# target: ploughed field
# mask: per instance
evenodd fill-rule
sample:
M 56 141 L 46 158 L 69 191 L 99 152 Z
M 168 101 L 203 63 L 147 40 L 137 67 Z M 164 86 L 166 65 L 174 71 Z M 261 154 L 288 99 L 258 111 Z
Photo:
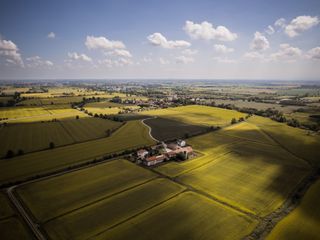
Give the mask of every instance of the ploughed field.
M 54 143 L 55 147 L 77 143 L 91 140 L 108 136 L 109 133 L 117 129 L 122 125 L 118 122 L 97 118 L 92 118 L 86 117 L 86 118 L 62 120 L 63 121 L 30 123 L 12 124 L 5 125 L 0 128 L 0 139 L 4 139 L 7 141 L 0 141 L 0 157 L 4 157 L 9 150 L 11 150 L 16 154 L 21 150 L 25 153 L 48 149 L 50 142 Z
M 130 149 L 135 149 L 147 145 L 154 144 L 154 141 L 149 137 L 148 128 L 139 121 L 130 121 L 120 128 L 109 137 L 102 138 L 95 140 L 70 145 L 23 155 L 11 158 L 12 159 L 4 159 L 0 161 L 0 184 L 25 179 L 38 174 L 41 174 L 68 167 L 72 165 L 77 164 L 114 153 L 118 153 Z

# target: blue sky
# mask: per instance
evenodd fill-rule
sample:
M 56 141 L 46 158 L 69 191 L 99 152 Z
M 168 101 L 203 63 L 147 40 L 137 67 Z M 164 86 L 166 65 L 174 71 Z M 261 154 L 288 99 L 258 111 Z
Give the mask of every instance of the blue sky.
M 0 79 L 31 78 L 194 78 L 229 79 L 320 79 L 320 0 L 264 1 L 260 0 L 190 1 L 154 1 L 121 1 L 78 1 L 2 0 L 0 11 Z

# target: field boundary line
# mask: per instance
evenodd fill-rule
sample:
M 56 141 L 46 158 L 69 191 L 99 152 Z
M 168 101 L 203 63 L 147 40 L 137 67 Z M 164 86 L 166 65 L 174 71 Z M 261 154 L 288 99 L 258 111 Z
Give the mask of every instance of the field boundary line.
M 63 212 L 65 213 L 60 214 L 42 222 L 42 224 L 46 224 L 59 218 L 67 215 L 73 212 L 75 212 L 83 208 L 85 208 L 91 205 L 93 205 L 107 199 L 118 195 L 127 191 L 129 191 L 135 188 L 143 185 L 153 181 L 157 179 L 158 178 L 162 178 L 159 176 L 155 176 L 145 181 L 129 187 L 120 191 L 105 196 L 95 200 L 89 203 L 87 203 L 79 207 L 73 209 L 69 211 Z
M 109 230 L 117 227 L 122 224 L 135 218 L 142 214 L 151 210 L 171 200 L 172 200 L 182 194 L 188 191 L 188 189 L 185 189 L 178 193 L 177 193 L 170 197 L 160 202 L 155 204 L 152 206 L 147 208 L 142 211 L 127 218 L 99 232 L 87 238 L 85 240 L 94 239 L 94 237 L 98 236 Z

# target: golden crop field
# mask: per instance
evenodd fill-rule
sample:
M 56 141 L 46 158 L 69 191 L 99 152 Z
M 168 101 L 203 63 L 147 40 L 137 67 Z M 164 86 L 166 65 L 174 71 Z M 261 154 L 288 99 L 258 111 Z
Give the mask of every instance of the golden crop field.
M 53 119 L 58 119 L 75 118 L 77 115 L 81 117 L 86 117 L 88 116 L 84 113 L 75 109 L 71 108 L 70 105 L 49 105 L 45 106 L 40 106 L 42 107 L 34 106 L 30 106 L 8 107 L 0 108 L 0 118 L 7 118 L 4 120 L 0 121 L 1 122 L 15 123 L 26 122 L 50 121 Z
M 320 189 L 320 180 L 313 184 L 306 194 L 302 199 L 302 201 L 299 206 L 295 209 L 286 217 L 278 223 L 272 231 L 267 238 L 267 240 L 284 240 L 288 239 L 292 240 L 309 239 L 315 240 L 320 239 L 319 231 L 320 213 L 319 203 Z
M 26 178 L 38 174 L 48 172 L 59 169 L 82 162 L 94 159 L 94 158 L 113 153 L 121 152 L 128 149 L 134 149 L 142 146 L 154 144 L 154 141 L 149 137 L 148 128 L 139 121 L 130 121 L 123 126 L 109 137 L 90 141 L 38 152 L 28 154 L 12 158 L 9 160 L 0 161 L 0 182 L 2 183 Z
M 223 126 L 229 124 L 232 118 L 236 118 L 237 119 L 241 117 L 245 117 L 245 114 L 232 110 L 225 109 L 198 105 L 192 105 L 188 106 L 178 107 L 172 108 L 162 109 L 146 111 L 140 113 L 144 115 L 157 116 L 164 118 L 167 118 L 187 123 L 196 125 L 215 126 Z
M 257 224 L 257 221 L 207 198 L 192 192 L 185 192 L 174 198 L 169 200 L 162 204 L 112 229 L 94 237 L 94 239 L 109 239 L 118 240 L 133 239 L 146 240 L 150 239 L 157 240 L 182 239 L 241 239 L 252 231 Z
M 263 216 L 271 212 L 281 205 L 299 182 L 310 172 L 310 168 L 306 161 L 294 155 L 289 152 L 270 137 L 264 130 L 264 126 L 245 122 L 228 127 L 222 130 L 189 139 L 188 143 L 192 145 L 194 149 L 200 153 L 200 157 L 182 163 L 172 162 L 158 167 L 154 170 L 171 177 L 176 177 L 177 181 L 180 181 L 225 202 L 245 211 L 258 215 Z M 258 121 L 255 116 L 250 122 Z M 285 129 L 290 127 L 283 124 L 281 126 Z M 280 128 L 276 131 L 281 132 Z
M 8 150 L 12 150 L 16 155 L 20 149 L 25 153 L 41 150 L 48 149 L 50 142 L 53 142 L 56 147 L 74 143 L 86 141 L 107 136 L 107 130 L 113 130 L 120 126 L 121 123 L 98 118 L 92 118 L 86 117 L 86 118 L 58 121 L 60 122 L 46 122 L 11 124 L 9 124 L 0 128 L 0 139 L 6 139 L 6 141 L 0 141 L 0 157 L 5 156 Z

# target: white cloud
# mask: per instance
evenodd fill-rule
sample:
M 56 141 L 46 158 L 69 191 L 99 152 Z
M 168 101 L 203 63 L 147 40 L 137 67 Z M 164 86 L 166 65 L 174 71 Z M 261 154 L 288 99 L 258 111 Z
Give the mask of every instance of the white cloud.
M 313 17 L 309 16 L 299 16 L 295 18 L 286 26 L 285 27 L 285 33 L 290 37 L 294 37 L 307 30 L 319 24 L 320 21 L 319 20 L 317 16 Z
M 85 44 L 88 49 L 108 49 L 106 50 L 115 49 L 121 49 L 126 48 L 124 44 L 120 41 L 116 41 L 110 40 L 104 37 L 100 37 L 88 36 L 86 38 Z
M 280 48 L 277 52 L 270 55 L 271 60 L 280 60 L 293 61 L 295 60 L 302 55 L 302 51 L 298 48 L 290 46 L 290 45 L 286 43 L 284 44 L 280 44 Z
M 175 59 L 177 63 L 181 63 L 185 64 L 192 63 L 194 62 L 194 58 L 185 56 L 179 56 L 175 58 Z
M 142 60 L 144 62 L 149 63 L 147 62 L 152 62 L 152 59 L 149 57 L 143 57 Z
M 236 63 L 236 60 L 225 57 L 214 57 L 213 59 L 218 62 L 221 63 L 228 63 L 228 64 L 232 63 Z
M 99 60 L 98 63 L 99 64 L 110 68 L 115 67 L 123 67 L 128 65 L 132 65 L 133 63 L 131 59 L 125 58 L 114 59 L 110 59 L 106 58 L 108 59 Z
M 186 49 L 182 51 L 182 54 L 187 55 L 194 55 L 198 53 L 198 50 L 192 49 Z
M 270 46 L 269 42 L 265 36 L 264 36 L 259 32 L 255 32 L 254 37 L 254 38 L 251 43 L 250 48 L 251 50 L 258 51 L 263 51 L 269 48 Z
M 286 26 L 286 20 L 283 18 L 279 18 L 279 19 L 275 21 L 274 26 L 278 27 L 283 28 Z
M 307 54 L 307 58 L 316 60 L 320 60 L 320 47 L 316 47 L 311 49 L 310 49 Z
M 123 49 L 115 49 L 114 51 L 110 52 L 107 53 L 107 55 L 117 56 L 130 58 L 132 57 L 131 53 L 127 50 Z
M 275 33 L 275 30 L 274 29 L 270 24 L 265 31 L 267 34 L 271 35 Z
M 173 40 L 168 40 L 160 33 L 154 33 L 150 35 L 147 38 L 152 45 L 156 46 L 160 46 L 164 48 L 170 49 L 177 48 L 189 47 L 192 45 L 188 42 L 183 40 L 177 40 L 171 41 Z
M 223 26 L 219 26 L 215 28 L 214 28 L 212 24 L 206 21 L 203 22 L 199 24 L 195 23 L 191 21 L 186 21 L 185 25 L 183 29 L 191 38 L 196 39 L 211 40 L 228 41 L 232 41 L 238 38 L 236 33 L 232 33 L 230 30 Z
M 69 52 L 68 55 L 69 58 L 73 60 L 79 60 L 88 62 L 92 62 L 92 59 L 86 55 L 84 54 L 79 54 L 75 52 Z
M 56 36 L 54 32 L 50 32 L 49 34 L 48 32 L 47 38 L 54 39 Z
M 215 44 L 214 47 L 214 49 L 216 52 L 224 54 L 233 52 L 234 50 L 233 48 L 229 48 L 224 45 L 220 44 Z
M 159 60 L 160 64 L 165 65 L 170 64 L 170 61 L 162 58 L 160 56 Z
M 22 67 L 24 67 L 24 65 L 23 61 L 19 52 L 19 50 L 16 44 L 9 40 L 4 40 L 0 38 L 0 56 L 5 57 L 3 58 L 7 61 L 6 62 L 21 66 Z
M 50 67 L 54 65 L 51 61 L 47 60 L 43 60 L 40 56 L 34 56 L 32 57 L 26 58 L 26 66 L 31 68 L 42 67 Z

